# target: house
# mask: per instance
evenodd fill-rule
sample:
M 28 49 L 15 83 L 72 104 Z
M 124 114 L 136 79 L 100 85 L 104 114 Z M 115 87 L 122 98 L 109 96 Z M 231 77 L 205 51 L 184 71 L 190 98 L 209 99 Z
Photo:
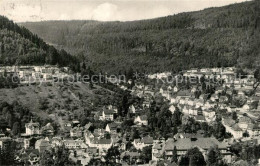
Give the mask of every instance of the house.
M 105 131 L 109 132 L 107 133 L 115 134 L 119 132 L 119 130 L 120 124 L 116 123 L 112 122 L 114 123 L 110 123 L 106 125 Z
M 37 140 L 35 144 L 35 149 L 39 150 L 40 153 L 44 152 L 46 150 L 50 150 L 51 149 L 51 145 L 48 140 L 44 139 L 39 139 L 41 140 Z
M 201 71 L 199 72 L 205 73 L 210 71 L 210 69 L 208 68 L 203 68 L 199 70 Z
M 24 149 L 26 149 L 30 147 L 30 140 L 28 139 L 24 139 Z
M 204 106 L 203 108 L 208 109 L 214 108 L 217 104 L 216 103 L 211 101 L 207 101 Z
M 70 137 L 74 137 L 79 138 L 83 136 L 83 131 L 84 131 L 83 127 L 80 127 L 79 126 L 72 128 L 70 131 Z
M 230 112 L 235 112 L 239 109 L 234 105 L 230 105 L 232 106 L 226 106 L 227 111 Z
M 249 111 L 250 110 L 250 106 L 248 104 L 244 104 L 242 108 L 244 112 L 245 111 Z
M 109 110 L 105 109 L 106 110 L 103 110 L 101 115 L 100 116 L 100 120 L 106 120 L 113 121 L 114 119 L 114 111 L 113 110 Z
M 260 97 L 260 88 L 257 88 L 255 92 L 255 95 L 259 97 Z
M 238 90 L 237 95 L 242 97 L 245 96 L 245 92 L 241 90 Z
M 189 106 L 185 106 L 187 105 L 183 106 L 182 111 L 184 114 L 189 115 Z
M 168 159 L 172 158 L 174 147 L 176 147 L 178 157 L 179 156 L 185 155 L 188 150 L 194 147 L 198 147 L 204 156 L 206 156 L 207 153 L 210 148 L 214 146 L 217 146 L 220 151 L 222 155 L 230 155 L 230 151 L 229 153 L 228 149 L 229 148 L 227 144 L 223 142 L 220 142 L 216 139 L 212 137 L 208 138 L 186 138 L 174 140 L 175 139 L 169 138 L 165 143 L 165 157 Z
M 163 157 L 165 145 L 165 141 L 159 141 L 161 142 L 154 141 L 152 148 L 152 160 L 157 161 L 161 160 Z
M 148 125 L 148 120 L 146 115 L 139 115 L 141 116 L 137 116 L 134 120 L 134 123 L 138 125 Z
M 98 149 L 95 147 L 90 147 L 87 149 L 88 155 L 88 156 L 93 157 L 99 156 L 98 155 Z
M 89 144 L 90 140 L 95 138 L 94 134 L 89 131 L 87 131 L 84 133 L 85 142 L 86 142 L 86 144 Z M 97 137 L 97 138 L 101 138 L 101 137 Z M 102 136 L 103 137 L 103 136 Z
M 203 109 L 203 114 L 206 118 L 207 117 L 211 118 L 215 116 L 215 111 L 211 109 L 205 109 L 204 111 Z
M 260 124 L 256 123 L 258 124 L 252 124 L 252 123 L 248 125 L 247 130 L 249 134 L 250 137 L 259 137 L 260 135 Z
M 34 123 L 31 119 L 30 123 L 27 123 L 25 124 L 26 132 L 25 134 L 30 136 L 31 135 L 39 135 L 40 133 L 40 127 L 39 123 Z
M 150 101 L 145 99 L 143 102 L 142 106 L 145 108 L 149 108 L 151 103 L 150 102 Z
M 179 100 L 179 104 L 183 105 L 187 104 L 187 100 L 188 102 L 187 98 L 181 97 L 179 98 L 178 96 Z
M 198 90 L 197 86 L 193 86 L 191 90 L 192 93 L 194 93 Z
M 173 105 L 172 105 L 169 107 L 169 109 L 173 115 L 174 111 L 175 113 L 176 107 Z
M 104 137 L 106 131 L 103 129 L 101 129 L 97 128 L 99 129 L 94 129 L 93 136 L 97 138 L 101 138 Z
M 202 110 L 204 111 L 202 112 L 206 120 L 206 122 L 210 123 L 211 122 L 215 121 L 216 117 L 215 115 L 215 111 L 211 109 L 204 109 L 206 110 Z
M 153 145 L 153 138 L 149 136 L 145 136 L 147 137 L 143 137 L 142 139 L 134 139 L 133 144 L 136 149 L 140 149 L 141 150 L 145 147 L 152 145 Z
M 207 94 L 202 94 L 199 96 L 199 100 L 200 99 L 204 101 L 208 99 L 209 95 Z
M 168 86 L 167 89 L 168 91 L 172 91 L 174 89 L 170 86 Z
M 102 154 L 104 154 L 111 146 L 112 148 L 113 143 L 113 140 L 112 139 L 100 138 L 101 139 L 95 138 L 93 138 L 89 140 L 89 144 L 88 142 L 89 147 L 94 148 L 95 148 L 99 149 L 99 153 Z
M 222 118 L 222 123 L 224 127 L 225 127 L 227 132 L 231 133 L 235 139 L 239 139 L 243 137 L 243 132 L 241 128 L 236 124 L 234 120 L 227 118 Z
M 226 96 L 220 96 L 219 98 L 219 102 L 222 103 L 224 103 L 228 101 L 228 97 Z
M 170 101 L 170 103 L 173 104 L 178 104 L 179 103 L 179 99 L 181 98 L 177 98 L 176 95 L 171 95 L 170 98 L 171 96 Z
M 197 108 L 196 108 L 193 106 L 189 106 L 188 109 L 188 114 L 194 116 L 198 115 Z
M 64 123 L 63 127 L 64 126 L 65 129 L 69 129 L 69 131 L 72 127 L 72 123 L 69 121 L 64 121 L 63 125 Z
M 252 122 L 251 118 L 244 116 L 240 118 L 239 119 L 238 126 L 244 131 L 246 131 L 248 127 Z
M 233 94 L 233 90 L 231 89 L 227 89 L 226 92 L 226 94 L 231 95 Z
M 99 118 L 101 120 L 108 120 L 113 121 L 114 119 L 114 115 L 118 113 L 118 110 L 115 106 L 109 105 L 108 106 L 104 106 L 102 110 L 101 114 Z
M 15 147 L 16 149 L 20 149 L 24 148 L 24 139 L 22 138 L 16 138 L 14 141 L 16 142 Z
M 80 125 L 80 121 L 75 119 L 76 120 L 72 120 L 72 127 L 74 127 Z
M 41 129 L 41 133 L 46 136 L 53 136 L 54 134 L 54 129 L 52 125 L 50 124 L 52 123 L 48 123 L 43 127 Z
M 58 147 L 63 145 L 62 139 L 59 137 L 53 137 L 51 141 L 51 146 L 54 147 Z
M 198 108 L 204 106 L 204 100 L 200 99 L 195 99 L 195 104 L 196 102 L 195 107 Z
M 166 86 L 162 86 L 159 91 L 162 95 L 163 96 L 167 96 L 168 95 L 168 91 Z
M 136 113 L 136 109 L 135 109 L 134 105 L 130 105 L 129 108 L 130 113 L 135 114 Z
M 83 140 L 79 140 L 65 139 L 63 142 L 64 146 L 69 149 L 87 149 L 87 147 Z
M 116 115 L 118 112 L 118 111 L 117 107 L 112 105 L 108 105 L 107 108 L 109 110 L 113 110 L 113 111 Z
M 189 98 L 187 102 L 188 105 L 191 106 L 195 106 L 196 103 L 194 98 Z
M 129 156 L 130 157 L 130 161 L 134 162 L 137 161 L 140 157 L 140 153 L 138 152 L 134 152 L 124 151 L 126 152 L 121 153 L 120 157 L 122 160 L 125 156 Z
M 255 103 L 255 102 L 259 103 L 260 98 L 256 96 L 252 97 L 249 97 L 247 100 L 247 104 L 250 104 L 248 105 Z
M 186 133 L 180 132 L 174 135 L 174 137 L 173 137 L 175 140 L 187 138 L 204 138 L 204 131 L 202 130 L 198 130 L 197 133 Z
M 211 94 L 210 100 L 215 102 L 215 100 L 216 102 L 219 98 L 217 94 L 213 94 L 212 96 Z

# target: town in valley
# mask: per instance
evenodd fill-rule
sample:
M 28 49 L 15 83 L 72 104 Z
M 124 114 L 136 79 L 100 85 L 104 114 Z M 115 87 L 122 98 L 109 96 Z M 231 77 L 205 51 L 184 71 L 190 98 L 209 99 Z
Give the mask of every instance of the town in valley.
M 73 92 L 73 88 L 79 88 L 83 84 L 91 90 L 108 91 L 110 95 L 120 97 L 113 97 L 104 102 L 96 102 L 89 100 L 87 108 L 63 107 L 55 102 L 50 110 L 49 96 L 39 101 L 41 111 L 47 112 L 48 117 L 43 118 L 20 105 L 20 101 L 15 99 L 11 104 L 1 98 L 1 117 L 8 117 L 1 120 L 0 146 L 2 150 L 13 148 L 9 155 L 13 155 L 15 162 L 27 165 L 36 165 L 47 163 L 52 156 L 63 155 L 68 159 L 59 158 L 60 162 L 66 162 L 73 165 L 97 165 L 103 163 L 117 165 L 186 165 L 191 161 L 199 165 L 213 164 L 222 165 L 247 163 L 248 158 L 255 164 L 259 163 L 260 142 L 260 87 L 257 86 L 259 82 L 259 70 L 254 71 L 250 70 L 246 71 L 234 67 L 218 68 L 207 68 L 184 70 L 177 73 L 168 72 L 152 74 L 146 74 L 139 78 L 135 72 L 127 74 L 126 80 L 121 80 L 114 83 L 109 82 L 105 84 L 93 84 L 89 82 L 57 82 L 51 85 L 52 80 L 61 77 L 65 78 L 75 74 L 68 68 L 53 66 L 14 66 L 10 67 L 2 67 L 0 71 L 4 79 L 15 76 L 19 80 L 13 89 L 31 87 L 36 89 L 42 87 L 55 87 L 64 88 L 67 83 L 67 90 L 72 97 L 65 102 L 72 102 L 69 100 L 85 100 L 83 93 Z M 22 117 L 21 121 L 17 120 L 17 116 Z M 29 80 L 33 80 L 33 84 L 29 84 Z M 40 78 L 45 82 L 39 83 Z M 196 156 L 194 162 L 192 157 Z
M 260 18 L 260 0 L 141 0 L 0 0 L 0 166 L 260 166 Z

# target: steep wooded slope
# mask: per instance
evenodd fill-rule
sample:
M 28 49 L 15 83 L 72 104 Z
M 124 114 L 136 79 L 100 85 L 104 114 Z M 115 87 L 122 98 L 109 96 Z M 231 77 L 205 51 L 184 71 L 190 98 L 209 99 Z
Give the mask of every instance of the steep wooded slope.
M 51 64 L 53 65 L 58 64 L 61 66 L 70 66 L 76 68 L 78 61 L 76 57 L 69 54 L 63 50 L 60 51 L 53 47 L 47 44 L 41 39 L 36 35 L 32 33 L 27 29 L 19 26 L 6 18 L 7 17 L 0 16 L 0 64 L 5 65 L 11 65 L 19 63 L 20 64 L 32 65 L 41 64 Z
M 254 67 L 258 64 L 260 59 L 259 50 L 260 41 L 259 24 L 259 12 L 260 10 L 259 1 L 251 1 L 217 8 L 211 8 L 200 11 L 179 14 L 155 19 L 126 22 L 109 22 L 87 21 L 49 21 L 33 23 L 27 23 L 21 24 L 29 29 L 57 47 L 62 48 L 78 56 L 83 59 L 95 70 L 100 71 L 107 71 L 113 73 L 128 70 L 131 68 L 142 71 L 153 72 L 169 70 L 177 70 L 195 67 L 201 67 L 228 66 L 239 65 L 245 67 Z

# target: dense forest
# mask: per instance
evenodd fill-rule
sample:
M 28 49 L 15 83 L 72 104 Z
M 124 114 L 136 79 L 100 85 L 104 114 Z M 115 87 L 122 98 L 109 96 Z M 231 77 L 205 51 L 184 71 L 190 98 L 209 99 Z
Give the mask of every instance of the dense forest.
M 86 64 L 96 71 L 105 71 L 113 73 L 122 72 L 131 68 L 136 70 L 148 72 L 169 71 L 177 71 L 183 69 L 194 67 L 221 67 L 237 65 L 250 68 L 258 65 L 260 58 L 260 36 L 259 29 L 260 25 L 259 14 L 260 9 L 259 0 L 247 2 L 216 8 L 210 8 L 200 11 L 184 13 L 165 17 L 147 20 L 124 22 L 73 21 L 48 21 L 33 23 L 23 23 L 22 25 L 34 32 L 50 43 L 54 44 L 58 48 L 62 48 L 71 53 L 76 55 L 84 60 Z
M 69 54 L 63 50 L 59 51 L 54 47 L 47 44 L 40 38 L 36 35 L 32 33 L 27 29 L 19 26 L 6 18 L 7 17 L 0 16 L 0 64 L 6 65 L 21 64 L 35 65 L 38 64 L 50 64 L 55 65 L 57 64 L 61 66 L 70 66 L 76 69 L 78 61 L 77 57 L 73 56 Z

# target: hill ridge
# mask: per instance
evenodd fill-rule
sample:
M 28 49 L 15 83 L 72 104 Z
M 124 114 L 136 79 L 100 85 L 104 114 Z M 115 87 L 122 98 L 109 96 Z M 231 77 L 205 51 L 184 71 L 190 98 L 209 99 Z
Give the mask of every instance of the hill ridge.
M 112 73 L 123 72 L 132 68 L 141 71 L 157 72 L 166 70 L 173 71 L 194 67 L 232 66 L 236 65 L 248 67 L 252 67 L 256 66 L 260 59 L 258 44 L 259 46 L 259 14 L 260 8 L 259 1 L 250 1 L 221 7 L 205 9 L 200 11 L 180 13 L 180 14 L 147 20 L 142 20 L 127 22 L 107 22 L 77 21 L 61 21 L 57 21 L 29 23 L 21 24 L 49 42 L 56 44 L 58 48 L 62 48 L 71 53 L 77 55 L 96 71 L 107 71 Z

